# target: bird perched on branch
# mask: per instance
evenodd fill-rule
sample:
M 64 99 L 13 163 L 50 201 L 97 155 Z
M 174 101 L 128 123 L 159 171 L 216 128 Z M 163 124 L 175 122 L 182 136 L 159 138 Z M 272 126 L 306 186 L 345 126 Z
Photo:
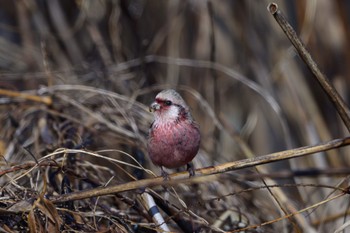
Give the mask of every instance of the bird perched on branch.
M 150 111 L 154 113 L 154 120 L 149 131 L 148 144 L 148 153 L 153 163 L 161 167 L 163 177 L 168 179 L 168 174 L 164 171 L 163 167 L 170 168 L 177 168 L 186 165 L 189 172 L 190 176 L 194 176 L 194 171 L 193 167 L 190 163 L 197 153 L 199 149 L 200 141 L 200 134 L 199 127 L 192 117 L 188 106 L 178 92 L 172 89 L 167 90 L 164 90 L 157 94 L 154 102 L 150 106 Z

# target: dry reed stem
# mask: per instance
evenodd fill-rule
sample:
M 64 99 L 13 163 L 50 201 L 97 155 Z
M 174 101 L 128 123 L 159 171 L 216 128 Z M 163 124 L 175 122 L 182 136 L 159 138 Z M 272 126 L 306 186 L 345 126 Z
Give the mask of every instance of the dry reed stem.
M 348 130 L 350 132 L 350 111 L 347 105 L 326 76 L 320 71 L 316 63 L 312 58 L 311 55 L 297 35 L 295 31 L 278 8 L 278 5 L 275 3 L 269 3 L 268 8 L 269 12 L 273 15 L 276 21 L 280 26 L 286 35 L 297 51 L 299 55 L 303 60 L 307 66 L 314 75 L 316 79 L 319 83 L 334 105 L 339 114 Z
M 14 91 L 2 89 L 0 89 L 0 95 L 4 95 L 5 96 L 19 98 L 27 100 L 35 101 L 36 102 L 43 103 L 47 105 L 51 105 L 52 103 L 52 98 L 47 96 L 42 96 L 32 95 L 25 93 Z
M 195 170 L 197 176 L 191 179 L 196 182 L 201 181 L 208 181 L 202 177 L 241 169 L 278 161 L 299 157 L 315 153 L 345 146 L 350 144 L 350 137 L 340 139 L 337 139 L 313 146 L 307 146 L 289 150 L 274 153 L 243 160 L 226 163 L 216 166 L 212 166 Z M 51 200 L 53 203 L 57 203 L 88 198 L 99 196 L 115 194 L 116 193 L 160 185 L 171 185 L 179 183 L 182 181 L 189 181 L 188 174 L 187 172 L 178 172 L 170 175 L 170 181 L 164 181 L 163 177 L 159 177 L 134 181 L 123 184 L 76 192 L 65 194 L 60 196 L 52 197 Z

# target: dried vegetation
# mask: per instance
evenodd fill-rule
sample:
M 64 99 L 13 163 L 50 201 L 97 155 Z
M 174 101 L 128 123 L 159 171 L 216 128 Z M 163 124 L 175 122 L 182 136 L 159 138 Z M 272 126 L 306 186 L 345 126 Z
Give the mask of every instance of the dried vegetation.
M 268 1 L 176 1 L 120 0 L 92 1 L 25 0 L 21 1 L 0 1 L 0 230 L 6 232 L 159 232 L 168 230 L 175 232 L 338 232 L 348 227 L 349 199 L 349 137 L 349 131 L 337 111 L 337 107 L 322 89 L 272 16 L 266 9 Z M 349 100 L 350 60 L 350 5 L 345 1 L 281 1 L 277 2 L 323 72 L 346 102 Z M 168 183 L 157 177 L 159 169 L 150 163 L 145 150 L 146 137 L 152 118 L 147 106 L 158 91 L 169 87 L 176 88 L 182 93 L 191 107 L 194 116 L 201 126 L 202 147 L 193 164 L 198 168 L 196 177 L 188 179 L 185 172 L 177 172 Z M 154 200 L 165 222 L 151 218 L 149 209 Z M 279 153 L 261 157 L 274 152 Z

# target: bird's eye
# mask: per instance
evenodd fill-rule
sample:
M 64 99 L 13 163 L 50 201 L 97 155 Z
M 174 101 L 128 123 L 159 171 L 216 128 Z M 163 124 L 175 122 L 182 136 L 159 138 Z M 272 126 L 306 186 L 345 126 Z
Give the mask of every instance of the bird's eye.
M 169 101 L 165 101 L 165 105 L 169 106 L 172 105 L 172 102 L 168 100 Z

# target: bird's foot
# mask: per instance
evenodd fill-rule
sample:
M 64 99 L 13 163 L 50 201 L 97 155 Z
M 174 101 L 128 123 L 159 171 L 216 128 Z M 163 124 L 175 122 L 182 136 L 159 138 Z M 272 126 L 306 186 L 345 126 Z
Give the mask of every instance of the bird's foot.
M 161 175 L 164 179 L 164 181 L 166 181 L 170 180 L 169 174 L 162 168 L 164 167 L 161 167 Z
M 188 163 L 187 166 L 187 170 L 189 173 L 189 177 L 195 176 L 195 171 L 194 167 L 192 163 Z

